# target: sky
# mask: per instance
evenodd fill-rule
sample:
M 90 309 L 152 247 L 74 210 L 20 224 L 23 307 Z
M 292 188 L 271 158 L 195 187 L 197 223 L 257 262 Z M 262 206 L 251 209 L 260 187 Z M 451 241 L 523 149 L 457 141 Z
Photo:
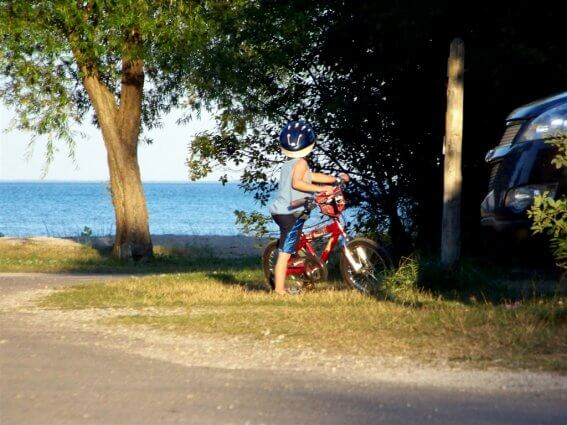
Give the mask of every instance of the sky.
M 152 145 L 139 144 L 139 161 L 143 181 L 188 181 L 188 172 L 185 162 L 188 155 L 188 143 L 195 134 L 215 127 L 211 114 L 203 113 L 201 119 L 196 119 L 189 124 L 180 126 L 174 121 L 182 114 L 178 110 L 163 118 L 163 127 L 150 131 L 147 135 L 155 141 Z M 76 163 L 71 160 L 65 143 L 57 143 L 58 151 L 53 162 L 49 167 L 45 180 L 54 181 L 105 181 L 109 180 L 105 149 L 99 129 L 90 124 L 83 124 L 78 130 L 88 135 L 84 139 L 78 138 L 75 151 Z M 45 163 L 45 139 L 38 138 L 32 149 L 27 148 L 32 134 L 18 131 L 4 132 L 15 114 L 0 103 L 0 180 L 13 181 L 40 180 Z M 219 176 L 227 172 L 230 179 L 236 180 L 241 173 L 231 170 L 217 170 L 204 181 L 217 181 Z M 91 122 L 88 116 L 85 122 Z

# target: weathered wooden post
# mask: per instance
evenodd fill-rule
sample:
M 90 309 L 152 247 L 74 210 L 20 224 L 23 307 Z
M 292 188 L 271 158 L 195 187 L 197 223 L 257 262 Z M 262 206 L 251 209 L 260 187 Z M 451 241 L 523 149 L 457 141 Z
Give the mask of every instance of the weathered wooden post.
M 461 190 L 462 182 L 461 160 L 462 150 L 463 107 L 464 89 L 464 43 L 462 39 L 456 38 L 451 43 L 448 64 L 447 105 L 444 150 L 444 185 L 442 231 L 441 262 L 443 268 L 447 271 L 454 270 L 458 263 L 460 255 L 461 234 L 460 223 Z

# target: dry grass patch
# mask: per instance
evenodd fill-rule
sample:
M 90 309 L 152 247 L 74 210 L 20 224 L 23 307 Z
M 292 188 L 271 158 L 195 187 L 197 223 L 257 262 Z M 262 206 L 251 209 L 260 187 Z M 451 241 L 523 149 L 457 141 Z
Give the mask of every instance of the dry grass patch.
M 100 253 L 94 249 L 69 240 L 43 237 L 31 238 L 7 238 L 0 238 L 0 272 L 52 272 L 69 271 L 81 267 L 95 266 L 104 260 Z
M 45 306 L 64 308 L 184 307 L 187 313 L 161 316 L 145 315 L 113 318 L 106 322 L 133 325 L 144 325 L 178 333 L 230 335 L 245 335 L 260 339 L 277 339 L 282 345 L 308 347 L 348 354 L 402 356 L 425 361 L 447 360 L 477 365 L 494 365 L 509 368 L 538 368 L 567 371 L 567 314 L 564 298 L 526 299 L 516 304 L 477 302 L 465 303 L 443 299 L 421 291 L 400 291 L 395 301 L 386 301 L 345 290 L 321 290 L 294 297 L 275 296 L 262 291 L 262 276 L 257 266 L 235 266 L 183 274 L 128 279 L 58 291 L 43 301 Z

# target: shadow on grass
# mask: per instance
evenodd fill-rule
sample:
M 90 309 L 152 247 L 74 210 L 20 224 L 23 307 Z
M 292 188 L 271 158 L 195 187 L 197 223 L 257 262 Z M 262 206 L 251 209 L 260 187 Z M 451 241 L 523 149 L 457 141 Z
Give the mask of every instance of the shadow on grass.
M 0 253 L 0 272 L 36 272 L 59 273 L 94 274 L 165 274 L 199 272 L 211 272 L 221 270 L 232 269 L 241 271 L 245 270 L 260 269 L 260 259 L 256 257 L 226 258 L 221 258 L 203 254 L 182 255 L 157 253 L 153 258 L 142 261 L 124 260 L 113 258 L 109 249 L 99 250 L 87 247 L 69 252 L 10 252 L 4 251 Z
M 414 255 L 400 260 L 398 266 L 383 273 L 380 285 L 370 290 L 370 296 L 378 300 L 391 302 L 418 309 L 425 308 L 434 300 L 454 302 L 471 305 L 481 303 L 496 305 L 518 305 L 524 302 L 549 300 L 567 295 L 567 282 L 560 282 L 560 274 L 558 270 L 546 269 L 498 267 L 482 258 L 465 258 L 457 269 L 451 273 L 444 271 L 436 258 Z
M 443 299 L 456 301 L 467 304 L 482 302 L 494 304 L 511 303 L 531 299 L 550 298 L 567 295 L 565 284 L 560 284 L 560 275 L 557 270 L 527 269 L 508 267 L 500 267 L 478 258 L 466 258 L 456 270 L 448 273 L 442 268 L 437 260 L 423 258 L 418 260 L 418 273 L 416 281 L 416 287 Z
M 440 266 L 436 259 L 416 257 L 402 259 L 398 268 L 386 273 L 382 287 L 375 291 L 371 291 L 370 296 L 382 301 L 390 302 L 417 309 L 427 308 L 427 304 L 421 300 L 423 294 L 427 294 L 429 298 L 459 302 L 464 304 L 489 303 L 494 305 L 507 304 L 534 299 L 540 300 L 567 295 L 567 289 L 564 284 L 559 284 L 559 274 L 552 271 L 545 273 L 531 271 L 521 274 L 507 269 L 495 267 L 476 259 L 465 259 L 455 273 L 446 273 Z M 233 259 L 220 260 L 211 256 L 197 264 L 185 264 L 185 271 L 205 271 L 207 276 L 226 285 L 238 285 L 248 290 L 265 292 L 269 290 L 262 277 L 257 277 L 261 266 L 259 258 Z M 312 290 L 321 290 L 348 291 L 353 290 L 342 283 L 338 264 L 331 262 L 329 266 L 329 281 L 316 284 Z M 256 272 L 256 276 L 250 277 L 243 276 L 247 270 Z
M 209 279 L 214 279 L 222 284 L 230 286 L 239 286 L 248 291 L 259 292 L 270 292 L 270 289 L 263 279 L 263 276 L 259 278 L 253 275 L 241 278 L 238 277 L 239 271 L 241 273 L 244 269 L 240 268 L 233 271 L 229 270 L 220 272 L 213 272 L 209 271 L 206 275 Z M 259 266 L 255 268 L 251 268 L 250 271 L 255 271 L 259 270 Z
M 204 272 L 227 282 L 232 281 L 236 282 L 238 280 L 228 272 L 222 270 L 231 269 L 242 271 L 259 269 L 259 259 L 254 257 L 230 258 L 221 258 L 210 256 L 201 256 L 181 257 L 157 254 L 154 258 L 142 262 L 126 261 L 122 261 L 111 258 L 107 258 L 105 262 L 101 262 L 93 265 L 96 272 L 105 272 L 110 271 L 118 273 L 158 273 L 162 274 Z M 82 271 L 90 266 L 87 264 L 79 264 L 76 271 Z
M 466 258 L 454 273 L 448 274 L 443 271 L 435 258 L 416 255 L 402 260 L 397 268 L 385 277 L 383 287 L 373 293 L 375 298 L 422 309 L 422 295 L 469 304 L 483 302 L 495 304 L 512 303 L 523 300 L 549 298 L 566 295 L 567 289 L 566 281 L 559 285 L 559 272 L 552 270 L 539 270 L 506 266 L 495 266 L 484 259 Z M 214 252 L 201 248 L 167 249 L 156 247 L 156 254 L 154 258 L 141 262 L 129 260 L 119 260 L 112 257 L 110 248 L 97 248 L 84 246 L 79 249 L 73 248 L 43 246 L 33 243 L 0 246 L 0 271 L 13 272 L 52 272 L 102 274 L 156 274 L 201 273 L 226 285 L 237 285 L 251 291 L 268 291 L 267 285 L 263 281 L 260 256 L 235 258 L 219 258 Z M 329 281 L 315 285 L 315 290 L 351 290 L 342 284 L 338 264 L 332 256 L 329 265 Z

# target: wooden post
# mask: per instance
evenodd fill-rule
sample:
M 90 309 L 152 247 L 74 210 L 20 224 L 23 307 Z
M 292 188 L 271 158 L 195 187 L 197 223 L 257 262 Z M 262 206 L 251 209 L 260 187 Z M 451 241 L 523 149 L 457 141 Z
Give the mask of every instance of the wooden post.
M 463 110 L 464 86 L 464 43 L 462 39 L 456 38 L 451 42 L 448 66 L 447 105 L 444 150 L 444 185 L 442 231 L 441 262 L 443 268 L 447 271 L 454 270 L 458 263 L 460 255 L 461 234 L 460 225 L 460 212 L 462 177 L 461 164 L 462 146 Z

